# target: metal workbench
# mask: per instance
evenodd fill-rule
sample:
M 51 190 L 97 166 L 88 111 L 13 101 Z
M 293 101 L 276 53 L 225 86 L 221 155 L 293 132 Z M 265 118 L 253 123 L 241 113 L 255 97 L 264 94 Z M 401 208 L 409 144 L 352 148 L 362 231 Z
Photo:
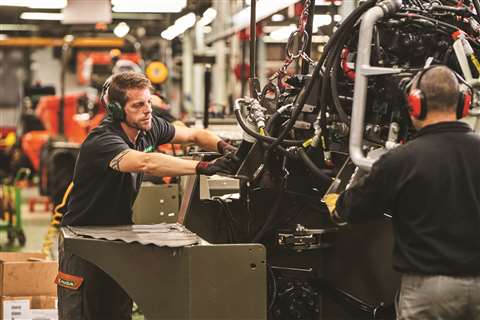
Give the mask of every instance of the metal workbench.
M 266 265 L 265 248 L 259 244 L 241 244 L 211 245 L 181 225 L 177 224 L 159 224 L 159 225 L 104 227 L 64 227 L 61 231 L 64 249 L 95 264 L 118 282 L 137 304 L 148 320 L 166 319 L 170 320 L 177 319 L 266 319 Z

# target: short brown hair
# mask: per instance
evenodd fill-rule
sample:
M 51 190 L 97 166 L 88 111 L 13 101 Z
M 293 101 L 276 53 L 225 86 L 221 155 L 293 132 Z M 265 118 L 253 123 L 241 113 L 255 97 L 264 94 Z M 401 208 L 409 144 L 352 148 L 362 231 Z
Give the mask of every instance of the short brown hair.
M 426 99 L 427 105 L 429 111 L 435 110 L 436 111 L 451 111 L 456 109 L 459 99 L 459 85 L 455 74 L 452 70 L 445 66 L 435 66 L 428 70 L 421 76 L 420 83 L 417 83 L 418 88 L 422 91 Z
M 127 91 L 131 89 L 143 89 L 151 87 L 151 83 L 149 79 L 143 74 L 130 71 L 126 72 L 123 72 L 116 74 L 111 77 L 110 82 L 108 89 L 108 95 L 107 97 L 109 102 L 118 102 L 122 106 L 124 106 L 128 100 Z

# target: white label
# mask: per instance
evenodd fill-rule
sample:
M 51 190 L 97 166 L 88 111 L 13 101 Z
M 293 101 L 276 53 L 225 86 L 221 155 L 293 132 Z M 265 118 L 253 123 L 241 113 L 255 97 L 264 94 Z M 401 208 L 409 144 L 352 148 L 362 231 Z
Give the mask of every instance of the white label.
M 8 300 L 3 302 L 3 319 L 8 320 L 10 320 L 24 317 L 26 313 L 30 310 L 30 301 L 28 300 Z

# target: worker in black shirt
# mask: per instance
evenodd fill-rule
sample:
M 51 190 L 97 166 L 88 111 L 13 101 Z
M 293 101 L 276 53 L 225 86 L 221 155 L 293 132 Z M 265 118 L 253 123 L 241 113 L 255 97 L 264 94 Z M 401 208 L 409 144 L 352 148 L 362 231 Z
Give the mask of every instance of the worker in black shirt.
M 480 319 L 480 137 L 466 124 L 455 120 L 467 114 L 471 100 L 471 91 L 461 89 L 460 77 L 445 66 L 433 66 L 422 71 L 414 78 L 407 94 L 412 122 L 419 131 L 413 140 L 383 155 L 373 166 L 369 174 L 355 181 L 339 196 L 334 194 L 326 195 L 324 199 L 334 220 L 338 223 L 359 223 L 383 216 L 386 209 L 391 211 L 394 234 L 393 267 L 402 274 L 401 286 L 396 304 L 397 319 Z
M 233 156 L 234 148 L 207 130 L 173 126 L 163 119 L 152 115 L 150 81 L 142 74 L 131 72 L 114 74 L 105 84 L 105 95 L 109 114 L 103 122 L 89 134 L 81 147 L 74 171 L 73 188 L 70 194 L 66 213 L 61 222 L 61 226 L 99 226 L 132 224 L 132 206 L 139 190 L 143 174 L 158 175 L 178 175 L 228 173 L 233 173 L 237 166 Z M 85 260 L 64 250 L 61 238 L 59 248 L 59 275 L 57 275 L 59 320 L 94 319 L 103 320 L 110 319 L 120 320 L 131 319 L 132 301 L 120 286 L 99 268 Z M 212 162 L 186 160 L 155 152 L 157 146 L 166 142 L 179 143 L 195 143 L 207 150 L 221 152 L 224 156 Z

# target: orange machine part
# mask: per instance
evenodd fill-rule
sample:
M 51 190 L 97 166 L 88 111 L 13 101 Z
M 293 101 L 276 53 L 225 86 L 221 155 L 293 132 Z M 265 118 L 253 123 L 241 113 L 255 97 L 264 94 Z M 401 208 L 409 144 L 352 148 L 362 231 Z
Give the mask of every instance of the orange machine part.
M 49 135 L 48 131 L 44 130 L 38 131 L 31 131 L 25 134 L 22 138 L 22 149 L 25 154 L 31 162 L 35 170 L 38 171 L 40 166 L 40 154 L 42 146 L 48 141 Z
M 70 94 L 65 96 L 64 113 L 64 135 L 69 142 L 82 143 L 89 131 L 99 123 L 101 118 L 103 118 L 104 113 L 96 114 L 98 115 L 86 122 L 80 122 L 74 119 L 77 111 L 78 98 L 82 95 L 80 94 Z M 58 114 L 60 103 L 60 97 L 56 96 L 43 96 L 40 100 L 36 109 L 36 114 L 40 120 L 41 120 L 49 134 L 53 137 L 58 135 Z

